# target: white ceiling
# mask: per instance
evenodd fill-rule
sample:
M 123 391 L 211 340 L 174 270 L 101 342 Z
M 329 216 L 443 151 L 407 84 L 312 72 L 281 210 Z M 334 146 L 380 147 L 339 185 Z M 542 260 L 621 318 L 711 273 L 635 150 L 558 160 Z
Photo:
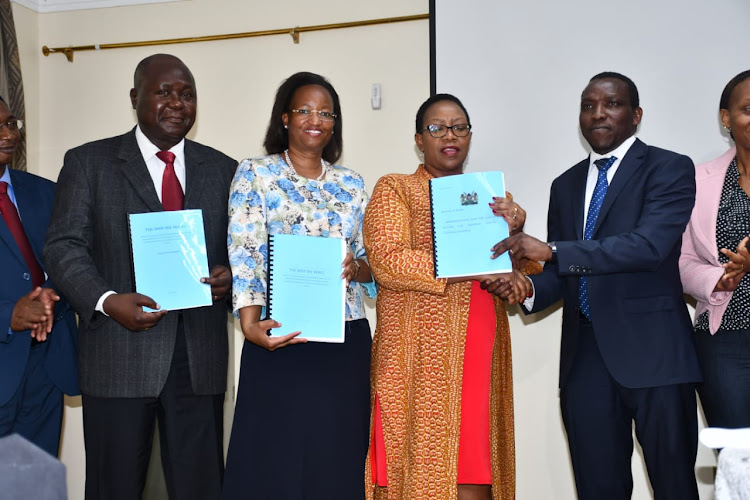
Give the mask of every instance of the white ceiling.
M 144 4 L 161 3 L 179 1 L 184 0 L 11 0 L 14 2 L 41 13 L 62 11 L 79 10 Z

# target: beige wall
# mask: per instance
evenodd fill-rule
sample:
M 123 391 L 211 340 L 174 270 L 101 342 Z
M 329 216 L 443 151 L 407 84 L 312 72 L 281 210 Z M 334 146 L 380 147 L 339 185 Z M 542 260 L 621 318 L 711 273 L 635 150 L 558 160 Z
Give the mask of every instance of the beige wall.
M 261 146 L 276 88 L 283 79 L 296 71 L 309 70 L 328 76 L 340 94 L 343 109 L 345 148 L 341 163 L 363 174 L 369 189 L 384 172 L 413 170 L 418 162 L 413 147 L 413 114 L 429 92 L 429 38 L 427 21 L 303 34 L 297 46 L 288 35 L 241 40 L 77 53 L 72 64 L 59 54 L 43 57 L 41 47 L 81 45 L 253 31 L 428 13 L 427 0 L 383 0 L 373 3 L 340 0 L 257 2 L 241 0 L 194 0 L 182 2 L 46 14 L 39 14 L 14 4 L 26 95 L 30 171 L 54 180 L 58 174 L 65 151 L 80 144 L 127 131 L 135 122 L 128 95 L 136 63 L 154 52 L 171 52 L 184 60 L 195 75 L 199 96 L 198 122 L 189 136 L 217 148 L 238 159 L 263 153 Z M 61 459 L 67 467 L 70 499 L 83 498 L 85 456 L 83 448 L 80 398 L 67 400 Z M 374 112 L 370 106 L 371 83 L 382 83 L 383 109 Z M 242 345 L 239 333 L 233 333 L 236 347 Z M 233 386 L 236 374 L 231 373 L 229 384 Z
M 250 31 L 427 13 L 428 0 L 383 0 L 369 4 L 347 0 L 252 2 L 245 0 L 190 0 L 182 2 L 39 15 L 16 4 L 14 10 L 25 82 L 30 171 L 55 180 L 65 151 L 78 144 L 127 131 L 135 122 L 128 98 L 134 67 L 140 59 L 156 51 L 172 53 L 184 59 L 196 77 L 200 100 L 198 121 L 190 137 L 220 149 L 238 159 L 262 153 L 261 144 L 276 87 L 283 78 L 298 70 L 316 71 L 329 77 L 341 96 L 344 115 L 345 149 L 342 163 L 362 173 L 370 190 L 381 175 L 392 171 L 409 172 L 418 163 L 413 144 L 413 114 L 429 92 L 429 42 L 427 21 L 304 34 L 298 46 L 287 36 L 147 48 L 78 53 L 71 64 L 61 55 L 41 56 L 41 46 L 67 46 Z M 518 499 L 574 498 L 572 477 L 558 405 L 557 380 L 559 340 L 559 311 L 546 320 L 529 322 L 514 311 L 511 315 L 515 382 Z M 61 459 L 67 465 L 70 499 L 83 499 L 84 458 L 79 397 L 67 401 Z M 634 499 L 650 498 L 640 456 L 634 460 L 636 486 Z M 699 462 L 703 482 L 701 496 L 709 499 L 711 454 L 705 451 Z M 370 85 L 376 81 L 383 85 L 383 110 L 370 110 Z M 530 215 L 530 225 L 543 227 L 544 212 Z M 234 332 L 235 366 L 242 337 Z M 543 197 L 549 186 L 539 186 L 536 193 Z M 238 374 L 230 373 L 230 387 Z M 368 313 L 374 325 L 374 311 Z

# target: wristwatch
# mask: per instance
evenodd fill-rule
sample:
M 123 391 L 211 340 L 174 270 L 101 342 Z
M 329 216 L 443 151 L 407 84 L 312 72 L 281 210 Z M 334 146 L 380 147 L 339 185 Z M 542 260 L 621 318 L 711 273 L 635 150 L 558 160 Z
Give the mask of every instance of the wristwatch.
M 552 253 L 552 257 L 549 262 L 556 262 L 557 260 L 557 249 L 556 242 L 552 241 L 553 242 L 549 242 L 545 243 L 550 247 Z

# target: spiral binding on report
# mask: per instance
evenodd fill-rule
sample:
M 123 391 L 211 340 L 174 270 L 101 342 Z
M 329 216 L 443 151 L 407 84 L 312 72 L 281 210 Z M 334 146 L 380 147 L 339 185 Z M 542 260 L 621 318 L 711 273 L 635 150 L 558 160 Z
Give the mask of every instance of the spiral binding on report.
M 429 184 L 430 213 L 431 219 L 432 241 L 433 252 L 434 270 L 434 277 L 437 278 L 438 276 L 438 260 L 436 240 L 436 235 L 434 217 L 434 209 L 433 190 L 432 179 L 430 179 Z
M 273 251 L 274 247 L 273 240 L 273 235 L 269 233 L 267 246 L 268 248 L 268 255 L 266 261 L 267 271 L 266 275 L 267 289 L 266 299 L 267 297 L 266 312 L 265 319 L 269 319 L 273 317 L 272 313 L 273 289 L 273 278 L 272 280 L 274 262 L 273 261 Z M 270 336 L 270 329 L 268 333 Z

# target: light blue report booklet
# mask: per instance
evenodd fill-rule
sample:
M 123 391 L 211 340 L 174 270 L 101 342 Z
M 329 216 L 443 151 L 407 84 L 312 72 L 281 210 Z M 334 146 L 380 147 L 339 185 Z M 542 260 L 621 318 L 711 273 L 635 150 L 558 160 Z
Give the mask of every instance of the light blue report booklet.
M 494 215 L 489 204 L 493 202 L 492 197 L 505 197 L 504 174 L 500 171 L 488 171 L 446 176 L 430 179 L 430 196 L 432 219 L 435 272 L 436 278 L 445 278 L 509 272 L 513 269 L 507 252 L 496 259 L 491 259 L 491 249 L 495 244 L 509 236 L 508 224 L 504 218 Z
M 209 275 L 202 210 L 191 210 L 154 212 L 128 215 L 132 248 L 133 268 L 137 292 L 149 296 L 159 304 L 162 310 L 176 310 L 212 305 L 210 285 L 201 283 L 200 279 Z
M 341 265 L 346 255 L 346 247 L 344 239 L 285 234 L 269 235 L 268 264 L 267 316 L 281 323 L 282 327 L 270 329 L 271 336 L 281 336 L 298 331 L 302 332 L 300 337 L 311 341 L 343 343 L 345 339 L 344 334 L 346 281 L 340 277 L 343 270 Z

